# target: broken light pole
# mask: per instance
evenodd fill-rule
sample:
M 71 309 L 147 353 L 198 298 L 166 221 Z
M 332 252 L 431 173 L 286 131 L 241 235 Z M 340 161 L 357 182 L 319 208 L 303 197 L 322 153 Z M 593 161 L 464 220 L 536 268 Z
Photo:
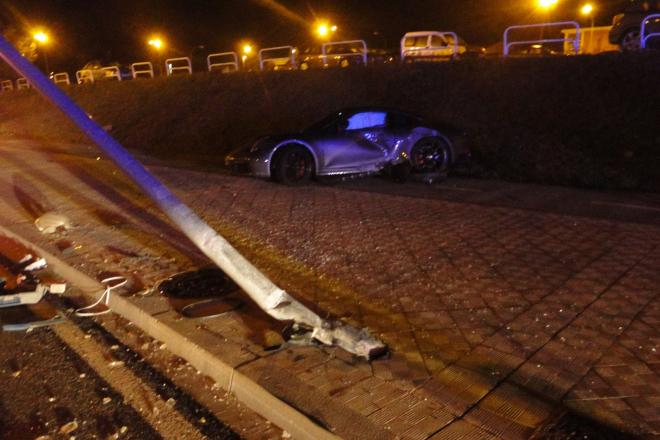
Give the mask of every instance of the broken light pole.
M 29 81 L 31 85 L 61 110 L 145 192 L 186 235 L 206 255 L 230 277 L 267 313 L 278 320 L 293 321 L 300 326 L 311 330 L 311 337 L 324 344 L 338 346 L 354 354 L 370 359 L 385 352 L 387 347 L 364 330 L 360 330 L 340 322 L 329 322 L 321 318 L 272 282 L 167 188 L 152 175 L 100 126 L 95 122 L 62 91 L 33 65 L 23 57 L 4 37 L 0 36 L 0 56 L 12 67 Z

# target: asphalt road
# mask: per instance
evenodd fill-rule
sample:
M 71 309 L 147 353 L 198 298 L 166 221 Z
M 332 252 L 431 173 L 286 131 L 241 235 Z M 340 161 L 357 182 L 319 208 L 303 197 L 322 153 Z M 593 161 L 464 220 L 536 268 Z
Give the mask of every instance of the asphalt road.
M 163 438 L 131 406 L 123 403 L 123 397 L 118 393 L 91 368 L 69 347 L 59 339 L 51 329 L 38 329 L 28 333 L 0 333 L 0 375 L 2 383 L 0 390 L 0 437 L 9 440 L 18 440 L 48 436 L 64 438 L 67 434 L 81 438 L 107 438 L 115 435 L 127 439 L 158 439 Z

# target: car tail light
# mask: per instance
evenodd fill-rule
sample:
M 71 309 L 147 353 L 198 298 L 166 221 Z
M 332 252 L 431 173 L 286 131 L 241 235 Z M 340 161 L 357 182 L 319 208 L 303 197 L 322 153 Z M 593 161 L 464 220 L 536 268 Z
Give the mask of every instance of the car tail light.
M 624 15 L 625 14 L 618 14 L 613 17 L 612 25 L 615 26 L 620 23 Z

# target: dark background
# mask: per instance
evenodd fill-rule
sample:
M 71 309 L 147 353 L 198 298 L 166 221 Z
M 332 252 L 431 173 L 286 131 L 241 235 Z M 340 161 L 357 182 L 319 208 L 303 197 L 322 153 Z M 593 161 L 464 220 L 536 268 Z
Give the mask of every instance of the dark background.
M 582 2 L 578 0 L 560 0 L 560 6 L 548 17 L 536 10 L 534 0 L 279 0 L 119 0 L 5 0 L 0 2 L 0 23 L 4 33 L 9 27 L 29 34 L 34 27 L 45 27 L 53 37 L 48 52 L 52 70 L 78 69 L 88 61 L 97 59 L 105 63 L 116 61 L 126 63 L 145 59 L 150 56 L 146 41 L 154 32 L 162 35 L 168 42 L 166 55 L 189 55 L 195 51 L 204 52 L 233 50 L 241 39 L 249 39 L 261 47 L 289 44 L 305 47 L 314 43 L 309 31 L 315 18 L 324 18 L 339 26 L 337 39 L 364 38 L 373 46 L 387 46 L 395 50 L 404 32 L 415 30 L 454 30 L 470 44 L 485 46 L 496 43 L 507 25 L 551 19 L 584 19 L 579 17 L 578 10 Z M 612 16 L 627 0 L 599 0 L 595 24 L 610 25 Z

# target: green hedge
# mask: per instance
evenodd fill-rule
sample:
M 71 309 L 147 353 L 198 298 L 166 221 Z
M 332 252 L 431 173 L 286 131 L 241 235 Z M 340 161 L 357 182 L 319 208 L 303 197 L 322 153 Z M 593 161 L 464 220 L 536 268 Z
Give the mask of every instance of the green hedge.
M 415 112 L 432 120 L 444 121 L 465 129 L 474 153 L 473 174 L 514 180 L 594 187 L 660 189 L 660 53 L 635 55 L 617 54 L 589 57 L 478 60 L 407 66 L 390 66 L 321 71 L 199 75 L 119 83 L 105 83 L 71 88 L 71 96 L 102 124 L 112 126 L 112 134 L 130 148 L 163 157 L 195 155 L 220 159 L 231 149 L 250 143 L 263 134 L 297 131 L 331 111 L 347 106 L 384 105 Z M 13 92 L 0 95 L 0 135 L 28 136 L 42 139 L 73 141 L 82 140 L 74 128 L 32 92 Z

